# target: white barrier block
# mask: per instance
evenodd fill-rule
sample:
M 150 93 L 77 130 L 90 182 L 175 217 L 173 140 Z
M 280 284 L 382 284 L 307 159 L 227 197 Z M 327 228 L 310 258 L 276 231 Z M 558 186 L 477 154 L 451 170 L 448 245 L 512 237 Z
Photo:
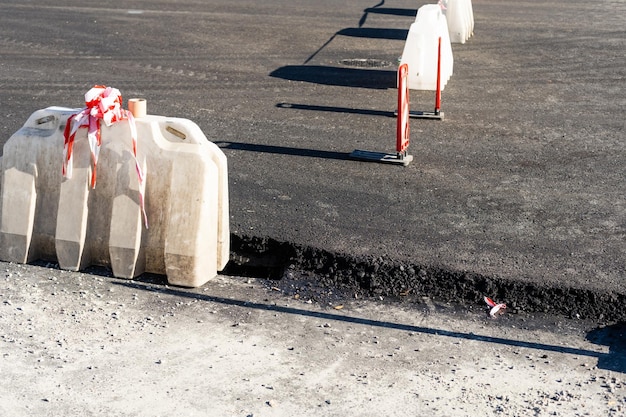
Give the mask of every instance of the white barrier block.
M 437 82 L 437 65 L 439 57 L 439 38 L 441 38 L 441 70 L 440 87 L 442 91 L 453 72 L 453 59 L 446 17 L 442 12 L 440 6 L 435 4 L 421 6 L 418 10 L 415 21 L 410 27 L 401 59 L 400 65 L 407 63 L 409 70 L 408 84 L 410 89 L 417 90 L 428 90 L 435 91 Z
M 74 143 L 74 161 L 72 179 L 62 177 L 64 129 L 69 114 L 77 113 L 77 109 L 51 107 L 34 113 L 20 130 L 13 135 L 5 145 L 1 165 L 0 260 L 26 263 L 35 259 L 57 259 L 61 268 L 75 270 L 91 265 L 111 266 L 115 277 L 132 278 L 144 272 L 166 274 L 170 283 L 190 287 L 202 285 L 223 269 L 228 261 L 230 245 L 227 162 L 221 149 L 208 141 L 198 126 L 190 120 L 149 115 L 135 119 L 138 143 L 137 158 L 145 174 L 145 208 L 150 228 L 143 227 L 139 189 L 128 119 L 119 121 L 110 126 L 101 125 L 102 144 L 96 170 L 97 180 L 94 190 L 89 185 L 92 168 L 86 128 L 78 129 Z
M 90 208 L 88 202 L 90 196 L 89 181 L 91 174 L 90 162 L 91 163 L 90 147 L 85 137 L 75 141 L 73 149 L 74 153 L 73 178 L 61 181 L 59 195 L 56 199 L 58 203 L 58 212 L 56 220 L 55 249 L 58 261 L 61 269 L 77 271 L 91 265 L 90 253 L 85 253 L 85 244 L 93 241 L 87 242 L 87 226 Z M 106 220 L 98 217 L 96 213 L 92 213 L 92 219 L 102 222 Z M 98 193 L 103 192 L 102 187 L 98 187 Z M 92 203 L 93 212 L 98 208 Z M 38 188 L 46 185 L 38 184 Z
M 186 158 L 179 158 L 173 162 L 172 170 L 178 174 L 172 176 L 170 186 L 171 193 L 168 232 L 164 244 L 166 273 L 169 283 L 188 286 L 195 286 L 202 285 L 206 271 L 217 271 L 218 219 L 218 202 L 216 198 L 218 191 L 218 170 L 207 152 L 197 152 L 191 151 Z M 200 185 L 191 191 L 187 185 L 191 178 L 215 178 L 216 181 L 199 181 Z M 209 252 L 216 256 L 206 256 Z M 195 280 L 190 282 L 190 276 Z
M 4 256 L 6 261 L 24 263 L 32 260 L 33 254 L 28 251 L 31 242 L 36 202 L 37 198 L 35 185 L 36 171 L 36 165 L 27 159 L 30 154 L 20 155 L 14 155 L 9 147 L 8 152 L 10 156 L 3 158 L 3 187 L 14 187 L 17 191 L 9 198 L 2 200 L 2 214 L 3 218 L 1 230 L 2 235 L 1 247 L 6 251 Z M 29 231 L 23 234 L 24 230 Z
M 464 43 L 473 35 L 474 22 L 472 5 L 471 0 L 448 0 L 444 12 L 447 18 L 450 41 L 453 43 Z
M 61 171 L 50 169 L 52 165 L 62 164 L 63 156 L 63 136 L 59 129 L 59 121 L 79 110 L 53 107 L 45 110 L 40 110 L 33 113 L 18 133 L 14 134 L 4 146 L 2 160 L 2 213 L 0 217 L 0 260 L 23 263 L 37 259 L 54 257 L 57 213 L 61 181 Z M 62 140 L 58 144 L 59 134 Z

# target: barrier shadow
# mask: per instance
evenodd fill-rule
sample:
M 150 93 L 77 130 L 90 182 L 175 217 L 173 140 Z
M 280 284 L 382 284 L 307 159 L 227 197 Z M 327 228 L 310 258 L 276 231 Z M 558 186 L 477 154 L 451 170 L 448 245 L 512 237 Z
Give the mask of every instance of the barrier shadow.
M 404 29 L 380 28 L 366 28 L 358 27 L 356 28 L 346 28 L 339 31 L 332 35 L 328 41 L 327 41 L 304 61 L 304 65 L 308 63 L 330 44 L 338 35 L 345 36 L 363 38 L 380 39 L 401 40 L 405 41 L 408 36 L 408 30 Z
M 270 73 L 271 77 L 292 81 L 298 81 L 326 85 L 375 89 L 385 89 L 396 88 L 397 81 L 396 80 L 397 76 L 396 71 L 372 69 L 347 68 L 315 65 L 289 65 L 277 69 Z
M 411 17 L 415 18 L 417 14 L 417 9 L 411 9 L 384 7 L 378 7 L 374 6 L 369 8 L 364 9 L 364 15 L 373 14 L 389 15 L 396 16 L 407 17 Z M 363 23 L 366 18 L 365 18 L 362 19 Z
M 182 297 L 210 303 L 215 303 L 249 309 L 314 318 L 329 321 L 334 321 L 422 334 L 465 340 L 469 340 L 493 344 L 565 354 L 597 358 L 600 364 L 614 363 L 614 353 L 602 353 L 586 349 L 535 342 L 526 341 L 442 329 L 365 318 L 321 311 L 314 311 L 272 304 L 267 304 L 208 295 L 182 289 L 148 284 L 142 282 L 135 281 L 131 282 L 113 282 L 113 284 L 134 289 L 160 293 L 178 297 Z M 612 370 L 620 372 L 626 372 L 624 366 L 614 366 Z
M 385 4 L 385 0 L 381 0 L 379 3 L 371 7 L 364 9 L 363 15 L 358 23 L 360 28 L 365 22 L 370 14 L 377 14 L 397 16 L 415 17 L 417 13 L 417 9 L 404 9 L 400 8 L 380 7 Z
M 343 107 L 333 106 L 309 105 L 304 104 L 284 103 L 285 102 L 276 104 L 277 109 L 278 108 L 300 110 L 315 111 L 326 112 L 341 113 L 374 116 L 391 117 L 395 118 L 397 114 L 393 111 L 387 111 L 368 109 L 363 109 Z
M 240 142 L 218 141 L 214 141 L 215 144 L 222 149 L 238 150 L 285 155 L 340 160 L 351 160 L 350 153 L 337 152 L 311 149 L 269 145 L 253 144 Z
M 408 29 L 379 28 L 364 28 L 358 27 L 356 28 L 346 28 L 339 31 L 335 34 L 337 35 L 362 38 L 380 39 L 399 40 L 406 40 L 408 33 Z
M 600 356 L 598 362 L 598 368 L 622 373 L 626 373 L 626 322 L 621 322 L 612 325 L 595 329 L 587 334 L 587 340 L 599 345 L 609 346 L 609 354 Z
M 338 35 L 363 38 L 401 40 L 406 40 L 409 31 L 406 29 L 384 28 L 362 28 L 369 14 L 377 13 L 381 14 L 407 16 L 416 16 L 418 10 L 412 9 L 386 8 L 379 7 L 385 4 L 385 0 L 382 0 L 381 2 L 372 7 L 366 8 L 356 28 L 346 28 L 339 31 L 332 35 L 320 48 L 307 58 L 304 62 L 306 64 L 312 60 L 315 56 L 329 45 Z

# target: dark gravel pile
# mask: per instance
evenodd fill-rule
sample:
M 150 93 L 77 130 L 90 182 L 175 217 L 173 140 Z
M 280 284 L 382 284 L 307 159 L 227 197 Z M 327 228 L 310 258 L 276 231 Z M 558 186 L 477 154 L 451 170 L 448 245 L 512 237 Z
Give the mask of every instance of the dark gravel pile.
M 624 320 L 626 316 L 626 295 L 582 289 L 560 284 L 556 286 L 544 286 L 477 274 L 469 271 L 456 271 L 441 266 L 423 265 L 399 262 L 387 257 L 357 257 L 266 238 L 232 235 L 231 260 L 224 273 L 272 279 L 281 290 L 294 293 L 308 291 L 308 295 L 316 301 L 346 298 L 380 298 L 400 300 L 404 302 L 420 301 L 424 296 L 440 301 L 454 304 L 481 303 L 485 295 L 507 304 L 507 313 L 550 313 L 572 318 L 581 318 L 609 322 Z

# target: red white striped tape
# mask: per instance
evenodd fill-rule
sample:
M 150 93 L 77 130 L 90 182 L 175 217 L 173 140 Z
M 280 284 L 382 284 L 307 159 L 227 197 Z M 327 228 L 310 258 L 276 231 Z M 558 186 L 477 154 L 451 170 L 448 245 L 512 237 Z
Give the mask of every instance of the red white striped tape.
M 499 314 L 503 314 L 505 309 L 506 309 L 506 304 L 502 303 L 496 303 L 490 298 L 486 296 L 485 295 L 484 300 L 486 303 L 490 308 L 490 312 L 489 313 L 492 318 L 494 318 Z
M 122 108 L 122 97 L 118 89 L 100 85 L 96 85 L 85 94 L 86 107 L 78 113 L 70 116 L 67 121 L 64 132 L 64 145 L 63 176 L 68 179 L 72 177 L 73 156 L 73 146 L 77 130 L 83 127 L 88 128 L 88 139 L 91 151 L 92 166 L 91 187 L 95 189 L 96 181 L 96 170 L 101 143 L 101 120 L 106 126 L 110 126 L 114 123 L 121 120 L 129 120 L 133 155 L 135 162 L 139 184 L 140 204 L 146 228 L 148 225 L 144 201 L 144 175 L 137 159 L 137 132 L 135 122 L 131 112 Z

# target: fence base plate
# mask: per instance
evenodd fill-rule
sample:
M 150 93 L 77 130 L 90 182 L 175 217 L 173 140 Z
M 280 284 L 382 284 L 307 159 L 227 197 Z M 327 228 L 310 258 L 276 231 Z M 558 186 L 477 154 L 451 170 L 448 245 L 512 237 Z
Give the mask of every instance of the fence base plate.
M 350 154 L 350 158 L 363 161 L 386 163 L 407 166 L 413 159 L 413 155 L 400 155 L 397 153 L 392 154 L 388 153 L 360 150 L 355 150 Z
M 419 118 L 426 119 L 443 120 L 444 118 L 444 112 L 424 111 L 409 111 L 409 117 L 412 118 Z M 395 112 L 394 110 L 394 116 L 398 115 L 397 109 Z
M 413 118 L 432 119 L 439 120 L 443 120 L 444 118 L 444 113 L 440 111 L 441 112 L 417 111 L 410 111 L 409 113 L 409 117 Z

